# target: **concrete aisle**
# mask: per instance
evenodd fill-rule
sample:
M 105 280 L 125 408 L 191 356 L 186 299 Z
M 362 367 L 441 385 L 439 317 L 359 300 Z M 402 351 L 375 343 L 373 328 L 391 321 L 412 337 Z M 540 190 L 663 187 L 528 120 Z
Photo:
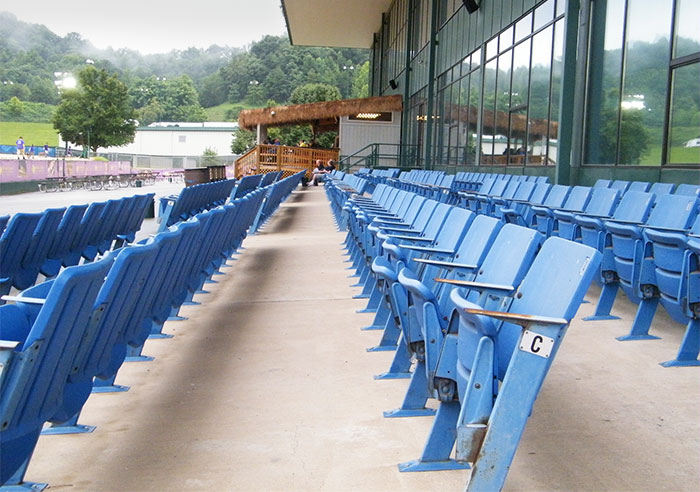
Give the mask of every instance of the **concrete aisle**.
M 94 434 L 41 437 L 26 478 L 50 482 L 52 490 L 109 491 L 219 490 L 224 491 L 459 491 L 467 481 L 469 471 L 399 474 L 395 464 L 418 457 L 431 424 L 431 418 L 383 419 L 380 412 L 399 406 L 408 381 L 372 381 L 372 375 L 387 370 L 392 353 L 366 353 L 365 349 L 379 340 L 379 332 L 359 331 L 372 320 L 372 314 L 355 314 L 366 302 L 352 299 L 358 288 L 351 288 L 339 246 L 344 236 L 336 230 L 322 187 L 295 191 L 261 233 L 247 239 L 242 253 L 209 288 L 210 294 L 196 296 L 203 304 L 181 309 L 188 321 L 166 323 L 165 331 L 175 335 L 173 339 L 148 341 L 144 352 L 157 358 L 151 363 L 126 363 L 116 381 L 131 386 L 129 393 L 91 396 L 80 421 L 98 426 Z M 697 490 L 700 477 L 697 460 L 700 455 L 699 368 L 663 369 L 657 363 L 674 355 L 682 334 L 663 314 L 653 328 L 664 338 L 655 342 L 619 343 L 613 337 L 624 333 L 632 316 L 630 304 L 621 301 L 623 321 L 597 324 L 574 322 L 537 402 L 509 476 L 506 490 L 650 490 Z M 579 318 L 592 312 L 593 305 L 583 305 Z

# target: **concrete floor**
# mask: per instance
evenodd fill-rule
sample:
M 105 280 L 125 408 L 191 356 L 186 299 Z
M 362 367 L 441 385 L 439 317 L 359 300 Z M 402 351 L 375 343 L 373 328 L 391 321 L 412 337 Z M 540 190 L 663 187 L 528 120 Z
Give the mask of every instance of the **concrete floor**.
M 52 490 L 105 491 L 221 490 L 226 491 L 456 491 L 464 488 L 469 471 L 400 474 L 395 464 L 419 457 L 432 418 L 382 419 L 381 411 L 399 406 L 408 381 L 374 381 L 371 376 L 387 370 L 392 353 L 367 353 L 364 349 L 378 343 L 380 332 L 359 330 L 371 322 L 372 314 L 355 314 L 366 302 L 356 299 L 339 246 L 344 234 L 337 232 L 322 187 L 295 191 L 260 234 L 247 238 L 240 256 L 208 289 L 212 292 L 195 297 L 203 304 L 180 310 L 190 320 L 166 323 L 165 331 L 175 335 L 173 339 L 148 341 L 143 352 L 156 357 L 152 363 L 125 363 L 116 382 L 132 386 L 127 393 L 93 395 L 85 406 L 80 422 L 98 426 L 93 434 L 41 437 L 26 479 L 49 482 Z M 697 491 L 700 487 L 700 368 L 663 368 L 657 363 L 673 357 L 684 331 L 661 310 L 652 329 L 662 340 L 621 343 L 613 338 L 628 331 L 634 306 L 620 298 L 614 311 L 623 320 L 588 323 L 579 320 L 593 311 L 594 304 L 584 304 L 572 325 L 541 392 L 515 458 L 505 491 Z M 599 289 L 592 286 L 588 298 L 594 301 Z

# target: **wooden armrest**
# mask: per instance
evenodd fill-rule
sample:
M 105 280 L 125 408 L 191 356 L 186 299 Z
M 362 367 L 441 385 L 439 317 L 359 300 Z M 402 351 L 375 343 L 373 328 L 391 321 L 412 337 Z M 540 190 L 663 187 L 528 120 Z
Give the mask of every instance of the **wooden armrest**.
M 524 326 L 531 324 L 565 325 L 569 323 L 566 319 L 514 313 L 493 311 L 473 308 L 465 308 L 465 312 L 472 314 L 482 315 L 508 322 L 512 322 Z
M 407 249 L 426 252 L 432 253 L 453 254 L 454 252 L 453 250 L 449 250 L 434 248 L 418 246 L 410 245 L 405 245 L 401 247 L 403 247 Z
M 477 289 L 485 289 L 506 291 L 510 292 L 515 290 L 515 287 L 511 286 L 502 285 L 485 283 L 472 281 L 451 279 L 439 278 L 433 278 L 436 282 L 453 284 Z
M 13 350 L 21 343 L 17 341 L 0 340 L 0 350 Z
M 17 302 L 21 302 L 31 304 L 43 304 L 47 301 L 41 298 L 36 298 L 17 296 L 4 295 L 0 299 L 6 301 Z
M 475 265 L 453 262 L 436 260 L 415 258 L 417 259 L 412 260 L 419 263 L 432 264 L 430 265 L 442 266 L 448 268 L 460 268 L 473 270 L 479 267 Z
M 643 224 L 639 226 L 646 229 L 653 229 L 668 232 L 673 232 L 684 233 L 688 230 L 686 229 L 670 228 L 671 227 L 656 226 Z
M 419 236 L 397 235 L 390 235 L 388 236 L 397 239 L 416 241 L 431 242 L 435 239 L 431 238 L 428 238 Z M 400 246 L 404 246 L 406 245 L 402 245 Z

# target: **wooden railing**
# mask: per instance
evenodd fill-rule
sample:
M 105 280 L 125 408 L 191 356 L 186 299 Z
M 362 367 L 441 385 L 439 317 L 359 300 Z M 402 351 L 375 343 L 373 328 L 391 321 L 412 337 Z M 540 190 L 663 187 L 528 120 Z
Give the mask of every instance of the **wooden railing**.
M 303 170 L 307 171 L 307 177 L 311 179 L 311 171 L 316 164 L 316 160 L 321 160 L 325 165 L 329 159 L 338 160 L 339 154 L 339 149 L 326 149 L 310 148 L 276 145 L 257 145 L 244 154 L 236 161 L 234 170 L 236 178 L 248 175 L 261 174 L 276 171 L 283 171 L 283 178 Z

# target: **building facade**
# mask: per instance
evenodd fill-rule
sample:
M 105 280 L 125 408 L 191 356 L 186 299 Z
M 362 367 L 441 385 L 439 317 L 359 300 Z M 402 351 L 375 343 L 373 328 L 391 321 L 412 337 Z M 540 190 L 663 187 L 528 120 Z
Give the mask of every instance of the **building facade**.
M 401 135 L 403 165 L 450 171 L 485 171 L 548 175 L 559 183 L 592 184 L 597 178 L 694 183 L 700 181 L 700 147 L 691 145 L 700 135 L 700 3 L 696 0 L 457 0 L 394 0 L 386 3 L 381 19 L 365 19 L 378 26 L 372 39 L 371 95 L 403 94 L 404 102 Z M 287 18 L 290 36 L 303 42 L 303 32 Z M 300 0 L 283 0 L 285 10 L 293 10 Z

